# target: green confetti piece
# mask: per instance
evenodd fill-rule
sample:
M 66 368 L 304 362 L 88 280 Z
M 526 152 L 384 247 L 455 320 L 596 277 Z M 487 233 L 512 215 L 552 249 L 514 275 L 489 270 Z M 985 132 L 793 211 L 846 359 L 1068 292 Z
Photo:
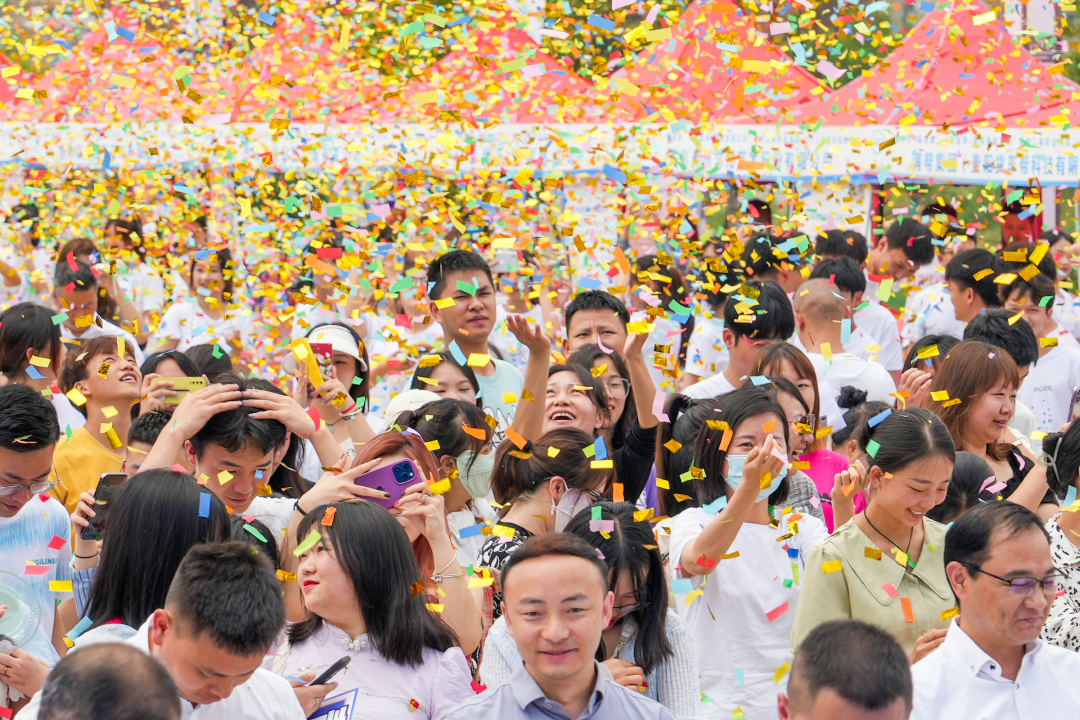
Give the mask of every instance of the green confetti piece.
M 466 293 L 472 296 L 475 296 L 477 291 L 477 286 L 473 284 L 459 280 L 457 280 L 456 285 L 457 289 Z
M 293 551 L 294 556 L 298 557 L 309 550 L 322 539 L 322 535 L 316 530 L 312 530 L 309 534 Z
M 269 541 L 255 528 L 249 524 L 244 524 L 242 528 L 248 532 L 263 543 L 268 543 Z
M 866 449 L 869 456 L 876 459 L 876 456 L 881 446 L 876 440 L 870 439 L 867 444 Z
M 591 507 L 591 519 L 594 521 L 603 521 L 602 512 L 602 508 L 598 506 Z

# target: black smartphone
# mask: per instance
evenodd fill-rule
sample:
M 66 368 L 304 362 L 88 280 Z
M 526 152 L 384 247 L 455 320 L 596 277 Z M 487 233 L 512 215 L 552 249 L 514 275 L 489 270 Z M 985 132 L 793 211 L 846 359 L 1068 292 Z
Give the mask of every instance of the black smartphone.
M 95 501 L 93 509 L 95 513 L 94 517 L 88 518 L 90 525 L 80 530 L 80 537 L 85 540 L 99 540 L 103 538 L 111 508 L 123 485 L 128 480 L 128 475 L 124 473 L 106 473 L 101 476 L 94 495 Z
M 351 660 L 351 656 L 343 656 L 324 672 L 319 676 L 308 684 L 310 686 L 323 685 L 330 681 L 333 677 L 345 668 Z

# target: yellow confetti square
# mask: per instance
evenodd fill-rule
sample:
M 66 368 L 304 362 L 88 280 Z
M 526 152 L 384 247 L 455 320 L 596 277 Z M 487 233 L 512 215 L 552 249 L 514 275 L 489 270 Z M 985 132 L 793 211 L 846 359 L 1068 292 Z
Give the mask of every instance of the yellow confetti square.
M 504 404 L 512 404 L 518 401 L 518 398 L 516 394 L 511 392 L 506 393 L 502 393 L 502 399 Z
M 605 460 L 593 460 L 590 465 L 591 469 L 613 469 L 613 460 L 609 459 Z
M 451 489 L 451 483 L 448 477 L 443 479 L 429 485 L 429 488 L 434 495 L 444 494 Z
M 226 484 L 231 481 L 234 477 L 234 475 L 227 471 L 223 470 L 224 471 L 219 472 L 217 476 L 218 481 L 222 485 Z
M 108 406 L 104 408 L 103 407 L 102 412 L 106 418 L 112 418 L 116 416 L 118 412 L 114 406 Z
M 481 353 L 470 353 L 467 363 L 468 367 L 473 367 L 482 368 L 487 366 L 491 362 L 490 355 Z
M 63 581 L 53 580 L 49 582 L 49 589 L 53 592 L 64 592 L 69 593 L 73 592 L 73 585 L 72 581 Z
M 822 563 L 822 573 L 827 574 L 837 572 L 842 570 L 842 562 L 839 560 L 833 560 Z
M 83 406 L 87 401 L 86 397 L 76 388 L 73 388 L 67 392 L 66 395 L 73 404 L 77 406 Z

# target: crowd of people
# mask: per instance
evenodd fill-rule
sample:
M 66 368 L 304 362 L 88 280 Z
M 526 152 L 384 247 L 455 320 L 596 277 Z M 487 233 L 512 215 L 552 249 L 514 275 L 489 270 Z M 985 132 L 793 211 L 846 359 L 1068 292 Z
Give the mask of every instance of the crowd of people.
M 364 250 L 336 235 L 310 243 L 284 302 L 260 309 L 240 249 L 214 245 L 195 222 L 192 242 L 163 258 L 147 252 L 137 220 L 111 219 L 100 242 L 79 238 L 47 252 L 37 207 L 21 204 L 10 212 L 0 267 L 7 296 L 0 322 L 0 714 L 18 720 L 308 718 L 693 718 L 758 720 L 1028 718 L 1080 708 L 1068 676 L 1080 670 L 1080 405 L 1080 309 L 1070 293 L 1074 247 L 1063 233 L 1021 233 L 991 252 L 947 205 L 929 205 L 869 240 L 857 232 L 832 230 L 814 239 L 779 231 L 760 202 L 753 223 L 680 250 L 613 254 L 607 287 L 555 287 L 549 259 L 525 249 L 495 252 L 460 237 L 434 257 L 387 242 Z

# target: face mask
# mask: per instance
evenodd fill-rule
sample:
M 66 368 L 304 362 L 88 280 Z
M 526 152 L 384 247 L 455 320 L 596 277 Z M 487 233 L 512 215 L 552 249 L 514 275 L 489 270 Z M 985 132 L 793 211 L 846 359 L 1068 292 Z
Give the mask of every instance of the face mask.
M 747 455 L 727 455 L 727 460 L 729 469 L 726 479 L 727 484 L 734 490 L 738 487 L 742 480 L 744 467 L 746 461 Z M 759 492 L 756 502 L 760 502 L 768 498 L 778 488 L 780 483 L 787 475 L 787 468 L 785 467 L 773 478 L 769 486 Z
M 562 496 L 554 510 L 555 518 L 555 532 L 562 532 L 571 519 L 580 511 L 590 506 L 594 501 L 593 497 L 586 492 L 575 489 L 567 489 Z
M 459 474 L 459 480 L 472 498 L 481 498 L 486 497 L 490 489 L 490 480 L 494 465 L 494 455 L 490 453 L 486 454 L 477 454 L 472 450 L 467 450 L 455 457 Z

